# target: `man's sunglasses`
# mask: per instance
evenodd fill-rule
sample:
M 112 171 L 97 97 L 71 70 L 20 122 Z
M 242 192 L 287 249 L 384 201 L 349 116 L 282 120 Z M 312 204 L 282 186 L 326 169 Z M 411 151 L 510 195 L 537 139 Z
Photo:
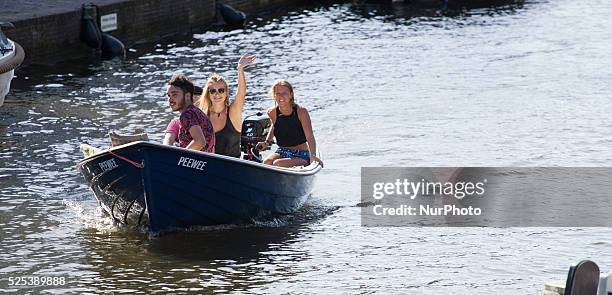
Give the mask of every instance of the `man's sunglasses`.
M 218 92 L 219 94 L 223 94 L 225 91 L 225 89 L 223 88 L 217 89 L 213 88 L 209 88 L 208 91 L 209 94 L 214 94 Z

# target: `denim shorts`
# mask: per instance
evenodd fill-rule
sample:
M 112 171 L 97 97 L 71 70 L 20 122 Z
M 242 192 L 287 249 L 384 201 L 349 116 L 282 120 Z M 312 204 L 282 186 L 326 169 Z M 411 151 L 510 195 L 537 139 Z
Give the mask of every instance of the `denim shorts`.
M 307 163 L 310 163 L 310 156 L 309 151 L 305 150 L 300 150 L 290 149 L 279 147 L 278 147 L 275 152 L 275 153 L 279 154 L 282 158 L 299 158 L 303 159 L 307 161 Z

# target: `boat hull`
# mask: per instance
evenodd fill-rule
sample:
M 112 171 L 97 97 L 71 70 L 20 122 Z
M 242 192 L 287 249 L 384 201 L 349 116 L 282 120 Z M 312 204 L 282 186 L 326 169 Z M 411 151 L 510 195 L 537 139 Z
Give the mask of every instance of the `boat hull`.
M 314 164 L 304 169 L 294 169 L 280 168 L 239 159 L 145 142 L 136 142 L 87 158 L 80 162 L 78 167 L 105 210 L 117 221 L 128 224 L 148 222 L 150 230 L 156 232 L 198 226 L 241 223 L 245 223 L 269 214 L 294 212 L 301 207 L 311 192 L 315 173 L 321 169 L 319 165 Z
M 0 106 L 2 106 L 4 102 L 5 98 L 8 93 L 10 89 L 10 85 L 11 81 L 14 76 L 14 69 L 19 66 L 24 59 L 25 55 L 23 48 L 17 43 L 9 40 L 10 45 L 13 50 L 4 55 L 0 55 Z M 2 34 L 1 30 L 0 34 Z
M 2 106 L 4 102 L 5 98 L 8 93 L 10 89 L 10 84 L 12 79 L 14 75 L 14 70 L 13 70 L 8 71 L 8 72 L 0 74 L 0 106 Z

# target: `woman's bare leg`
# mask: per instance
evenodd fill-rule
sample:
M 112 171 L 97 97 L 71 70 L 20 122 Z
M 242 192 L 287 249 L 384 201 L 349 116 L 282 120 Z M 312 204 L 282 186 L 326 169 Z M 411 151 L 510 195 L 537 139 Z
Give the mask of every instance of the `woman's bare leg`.
M 274 161 L 281 158 L 281 155 L 280 155 L 276 153 L 272 153 L 265 158 L 267 159 L 264 159 L 263 163 L 269 165 L 273 165 Z
M 276 166 L 283 167 L 287 167 L 304 166 L 308 164 L 309 163 L 305 160 L 301 158 L 280 158 L 273 161 L 273 165 Z

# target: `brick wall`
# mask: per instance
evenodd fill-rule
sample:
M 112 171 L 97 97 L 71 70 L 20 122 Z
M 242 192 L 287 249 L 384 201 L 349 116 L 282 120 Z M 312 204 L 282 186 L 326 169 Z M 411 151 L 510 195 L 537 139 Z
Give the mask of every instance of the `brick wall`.
M 36 62 L 37 60 L 46 58 L 55 59 L 58 55 L 68 56 L 76 54 L 82 51 L 88 52 L 87 47 L 78 40 L 79 35 L 80 17 L 80 13 L 76 11 L 75 12 L 44 16 L 39 18 L 14 22 L 16 28 L 4 31 L 8 37 L 22 45 L 26 53 L 26 59 L 24 63 Z
M 109 33 L 127 44 L 140 40 L 154 40 L 166 34 L 189 31 L 213 21 L 215 14 L 215 0 L 134 0 L 100 6 L 99 11 L 100 15 L 117 13 L 118 29 Z M 66 59 L 89 54 L 91 50 L 79 40 L 81 12 L 80 5 L 72 12 L 45 16 L 13 22 L 16 28 L 4 31 L 8 37 L 23 46 L 26 53 L 26 63 L 51 63 Z

